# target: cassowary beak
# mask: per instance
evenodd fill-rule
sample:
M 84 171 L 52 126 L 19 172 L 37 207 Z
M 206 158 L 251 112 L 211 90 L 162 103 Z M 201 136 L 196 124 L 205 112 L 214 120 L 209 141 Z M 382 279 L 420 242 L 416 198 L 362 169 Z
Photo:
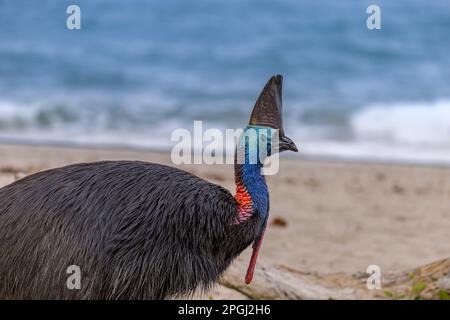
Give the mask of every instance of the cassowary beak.
M 289 150 L 294 152 L 298 152 L 297 146 L 295 144 L 291 139 L 285 136 L 282 136 L 280 139 L 280 152 Z
M 260 94 L 255 104 L 250 118 L 249 125 L 270 127 L 279 130 L 279 152 L 290 150 L 291 151 L 297 152 L 298 150 L 294 142 L 289 138 L 285 136 L 284 132 L 282 114 L 282 93 L 283 79 L 282 75 L 276 75 L 271 77 Z

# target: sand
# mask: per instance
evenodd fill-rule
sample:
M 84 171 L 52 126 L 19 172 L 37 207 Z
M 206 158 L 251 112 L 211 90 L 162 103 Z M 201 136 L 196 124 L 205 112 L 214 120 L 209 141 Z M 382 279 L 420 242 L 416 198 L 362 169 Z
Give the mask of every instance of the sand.
M 364 272 L 369 265 L 375 264 L 381 267 L 382 272 L 408 269 L 450 256 L 450 242 L 448 238 L 450 230 L 450 168 L 442 167 L 348 163 L 340 162 L 303 160 L 290 158 L 282 158 L 280 172 L 268 178 L 271 201 L 270 222 L 259 258 L 269 263 L 282 264 L 304 271 L 333 272 Z M 144 160 L 172 165 L 168 153 L 122 150 L 106 150 L 16 145 L 0 145 L 0 187 L 14 181 L 14 177 L 46 169 L 78 162 L 121 159 Z M 233 167 L 225 165 L 189 165 L 182 168 L 213 182 L 224 186 L 234 193 Z M 249 255 L 248 249 L 243 255 Z

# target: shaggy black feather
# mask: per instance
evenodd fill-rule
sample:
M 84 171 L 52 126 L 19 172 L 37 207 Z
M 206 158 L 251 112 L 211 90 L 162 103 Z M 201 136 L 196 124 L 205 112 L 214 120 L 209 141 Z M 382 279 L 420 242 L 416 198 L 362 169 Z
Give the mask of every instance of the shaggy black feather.
M 258 234 L 260 222 L 257 213 L 247 222 L 238 225 L 234 224 L 237 213 L 236 200 L 227 190 L 184 171 L 163 165 L 134 161 L 109 161 L 85 164 L 78 164 L 34 174 L 5 187 L 0 190 L 0 298 L 19 299 L 160 299 L 192 293 L 197 287 L 207 289 L 214 283 L 235 257 L 255 240 Z M 78 265 L 81 269 L 81 290 L 69 290 L 66 285 L 67 275 L 66 270 L 69 265 Z

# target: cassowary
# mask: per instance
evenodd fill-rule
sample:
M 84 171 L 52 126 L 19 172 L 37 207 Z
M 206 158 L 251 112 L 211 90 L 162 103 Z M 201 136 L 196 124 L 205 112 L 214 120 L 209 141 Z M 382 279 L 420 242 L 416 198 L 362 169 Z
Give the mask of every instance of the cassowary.
M 245 282 L 250 283 L 268 219 L 269 209 L 269 194 L 264 177 L 261 173 L 262 159 L 252 163 L 247 156 L 253 144 L 247 139 L 237 147 L 245 149 L 244 162 L 235 161 L 236 192 L 234 196 L 224 188 L 181 170 L 164 165 L 135 161 L 111 161 L 77 164 L 37 173 L 17 181 L 0 190 L 0 298 L 7 299 L 161 299 L 189 294 L 197 288 L 208 289 L 243 250 L 253 243 L 253 252 Z M 279 143 L 275 153 L 287 150 L 297 151 L 295 144 L 284 135 L 281 113 L 282 76 L 278 75 L 271 78 L 263 89 L 253 109 L 248 128 L 259 129 L 270 128 L 277 129 Z M 75 289 L 67 287 L 67 268 L 72 265 L 79 266 L 81 273 L 81 287 Z M 272 139 L 266 136 L 264 142 L 269 147 Z

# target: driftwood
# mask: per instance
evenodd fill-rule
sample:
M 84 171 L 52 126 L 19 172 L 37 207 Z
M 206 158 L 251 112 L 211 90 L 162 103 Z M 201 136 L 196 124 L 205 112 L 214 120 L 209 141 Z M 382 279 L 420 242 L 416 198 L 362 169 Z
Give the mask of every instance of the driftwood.
M 248 264 L 239 258 L 230 268 L 220 281 L 221 285 L 239 292 L 252 299 L 448 299 L 450 290 L 450 259 L 440 260 L 419 268 L 402 272 L 381 274 L 381 289 L 368 290 L 367 281 L 369 274 L 363 273 L 352 274 L 338 273 L 328 274 L 306 273 L 281 265 L 269 265 L 263 262 L 258 263 L 252 283 L 248 286 L 244 282 L 244 273 Z

